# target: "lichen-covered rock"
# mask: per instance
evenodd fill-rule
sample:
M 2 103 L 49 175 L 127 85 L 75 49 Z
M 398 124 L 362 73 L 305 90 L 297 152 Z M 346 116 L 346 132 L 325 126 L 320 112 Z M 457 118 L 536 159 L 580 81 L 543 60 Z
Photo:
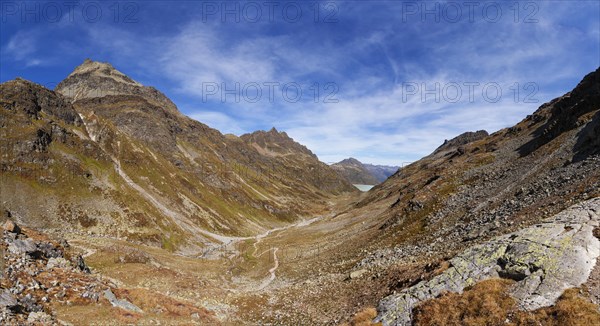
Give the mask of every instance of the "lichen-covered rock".
M 410 325 L 414 306 L 422 301 L 434 298 L 445 291 L 462 292 L 464 288 L 488 278 L 500 277 L 513 279 L 517 281 L 511 289 L 511 294 L 518 302 L 522 309 L 531 310 L 552 305 L 565 289 L 579 286 L 587 280 L 600 254 L 600 241 L 592 235 L 594 228 L 598 226 L 600 221 L 600 198 L 594 198 L 583 203 L 573 206 L 542 223 L 470 248 L 451 260 L 451 267 L 439 276 L 387 297 L 380 302 L 379 309 L 380 313 L 376 320 L 386 325 Z
M 30 239 L 25 239 L 27 240 L 16 240 L 12 243 L 9 245 L 8 249 L 11 253 L 18 254 L 23 254 L 27 253 L 28 254 L 37 251 L 37 247 L 34 241 Z
M 13 294 L 11 294 L 9 290 L 6 289 L 0 292 L 0 306 L 2 307 L 6 307 L 11 308 L 17 306 L 18 303 L 16 299 Z
M 47 325 L 52 324 L 53 320 L 51 316 L 43 312 L 31 312 L 28 317 L 27 322 L 31 324 L 38 324 Z
M 115 307 L 117 307 L 122 309 L 139 313 L 143 312 L 140 308 L 128 301 L 124 299 L 117 299 L 113 292 L 109 289 L 107 289 L 104 293 L 104 297 Z
M 50 258 L 47 263 L 46 268 L 48 269 L 52 269 L 56 267 L 61 268 L 66 268 L 70 266 L 70 262 L 67 260 L 61 257 L 57 257 L 59 258 Z

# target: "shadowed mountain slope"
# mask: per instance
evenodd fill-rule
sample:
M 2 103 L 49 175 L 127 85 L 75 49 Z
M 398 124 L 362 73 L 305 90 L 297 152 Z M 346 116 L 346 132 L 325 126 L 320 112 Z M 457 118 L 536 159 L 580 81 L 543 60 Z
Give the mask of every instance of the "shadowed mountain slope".
M 330 165 L 333 169 L 348 180 L 353 184 L 374 185 L 378 184 L 380 181 L 367 169 L 365 165 L 359 161 L 353 158 L 349 158 L 341 161 L 337 163 Z
M 212 243 L 230 241 L 229 236 L 245 236 L 327 210 L 329 199 L 336 194 L 355 191 L 352 187 L 313 155 L 307 155 L 301 160 L 289 160 L 267 155 L 238 137 L 224 137 L 220 132 L 181 114 L 170 100 L 156 89 L 139 84 L 108 64 L 86 60 L 52 91 L 25 80 L 13 80 L 0 85 L 1 94 L 2 158 L 2 202 L 28 225 L 58 228 L 124 237 L 191 254 Z M 292 152 L 304 147 L 289 139 L 281 148 Z
M 263 155 L 283 166 L 287 167 L 283 175 L 289 179 L 303 180 L 303 182 L 321 191 L 328 193 L 339 194 L 343 192 L 356 192 L 356 190 L 351 184 L 341 177 L 337 175 L 331 167 L 324 163 L 319 161 L 316 155 L 311 152 L 308 148 L 296 142 L 284 132 L 280 132 L 273 128 L 269 131 L 258 131 L 240 136 L 245 143 L 254 148 Z

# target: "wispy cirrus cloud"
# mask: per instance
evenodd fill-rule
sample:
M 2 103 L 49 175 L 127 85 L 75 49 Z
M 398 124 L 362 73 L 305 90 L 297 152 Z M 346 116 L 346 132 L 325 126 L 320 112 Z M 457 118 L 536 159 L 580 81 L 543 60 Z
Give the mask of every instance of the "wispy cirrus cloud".
M 36 52 L 38 48 L 38 40 L 41 34 L 38 30 L 33 30 L 31 31 L 19 31 L 10 38 L 5 48 L 3 49 L 4 55 L 12 57 L 15 61 L 21 62 L 27 66 L 36 66 L 42 64 L 42 60 L 38 57 Z
M 414 15 L 410 21 L 402 21 L 404 2 L 382 1 L 367 3 L 350 1 L 337 3 L 337 23 L 324 24 L 308 17 L 297 23 L 273 22 L 251 23 L 213 20 L 204 23 L 200 10 L 189 10 L 183 15 L 158 3 L 140 4 L 139 23 L 131 25 L 114 24 L 108 19 L 95 24 L 77 23 L 48 26 L 26 26 L 12 34 L 2 50 L 3 65 L 6 61 L 24 65 L 36 59 L 61 58 L 69 63 L 62 68 L 66 72 L 86 57 L 109 61 L 119 69 L 144 83 L 158 87 L 172 97 L 184 113 L 224 132 L 240 134 L 274 126 L 287 132 L 298 141 L 306 145 L 325 161 L 338 161 L 351 155 L 367 162 L 390 164 L 415 160 L 429 153 L 446 139 L 468 130 L 486 129 L 492 131 L 514 124 L 541 104 L 571 89 L 584 74 L 598 67 L 600 51 L 600 23 L 595 15 L 600 5 L 596 2 L 532 2 L 537 6 L 536 23 L 523 23 L 526 12 L 521 11 L 517 22 L 510 7 L 514 3 L 502 3 L 504 16 L 496 22 L 490 22 L 478 15 L 472 23 L 465 18 L 455 23 Z M 211 83 L 231 89 L 251 83 L 262 85 L 266 94 L 265 82 L 282 84 L 294 82 L 302 88 L 304 96 L 300 101 L 287 101 L 277 87 L 278 95 L 271 100 L 265 93 L 258 102 L 219 93 L 206 97 L 205 83 Z M 457 83 L 463 92 L 461 100 L 454 102 L 444 98 L 444 86 Z M 499 86 L 503 94 L 496 103 L 485 98 L 481 90 L 489 83 Z M 479 83 L 471 101 L 465 83 Z M 419 86 L 416 93 L 409 92 L 407 85 Z M 333 83 L 338 89 L 325 89 L 326 83 Z M 331 95 L 336 101 L 325 103 L 324 99 Z M 44 41 L 51 32 L 54 43 Z M 430 9 L 436 2 L 427 2 Z M 536 88 L 526 88 L 532 82 Z

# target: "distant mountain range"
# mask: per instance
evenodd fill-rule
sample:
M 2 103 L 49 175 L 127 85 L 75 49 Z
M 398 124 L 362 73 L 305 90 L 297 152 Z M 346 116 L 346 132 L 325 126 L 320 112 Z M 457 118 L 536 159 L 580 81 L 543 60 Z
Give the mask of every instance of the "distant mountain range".
M 375 177 L 378 182 L 379 183 L 383 182 L 388 178 L 397 172 L 400 168 L 399 166 L 376 165 L 365 163 L 363 163 L 363 166 Z
M 363 163 L 354 158 L 347 158 L 330 166 L 339 174 L 348 180 L 351 184 L 372 185 L 379 184 L 398 171 L 400 167 L 368 164 Z

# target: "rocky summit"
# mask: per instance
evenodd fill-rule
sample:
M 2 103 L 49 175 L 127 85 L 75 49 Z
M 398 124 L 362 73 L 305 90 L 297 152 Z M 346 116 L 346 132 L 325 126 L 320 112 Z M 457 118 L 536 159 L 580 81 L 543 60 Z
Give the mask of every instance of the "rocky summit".
M 584 77 L 571 91 L 543 105 L 514 126 L 489 133 L 483 130 L 465 133 L 444 142 L 430 154 L 402 168 L 369 165 L 352 158 L 327 166 L 309 149 L 281 130 L 257 131 L 239 136 L 227 135 L 184 115 L 170 99 L 153 87 L 142 85 L 108 63 L 86 60 L 52 90 L 20 78 L 0 84 L 0 223 L 1 227 L 0 256 L 0 324 L 65 325 L 109 324 L 292 325 L 594 325 L 600 323 L 600 68 Z M 377 185 L 364 194 L 352 184 Z
M 396 166 L 391 166 L 368 164 L 363 163 L 354 158 L 349 158 L 333 164 L 330 166 L 337 172 L 353 184 L 366 185 L 374 185 L 379 184 L 398 171 L 400 167 Z

